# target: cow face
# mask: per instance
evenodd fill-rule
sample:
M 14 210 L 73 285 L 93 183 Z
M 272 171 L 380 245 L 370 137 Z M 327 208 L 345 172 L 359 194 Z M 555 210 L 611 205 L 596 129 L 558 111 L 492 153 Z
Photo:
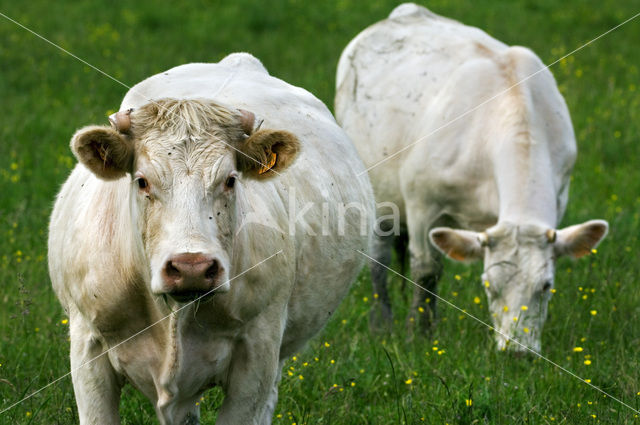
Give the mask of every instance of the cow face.
M 509 341 L 513 339 L 536 351 L 540 351 L 541 332 L 546 319 L 548 303 L 553 292 L 555 259 L 561 255 L 569 255 L 576 258 L 589 254 L 606 234 L 608 229 L 607 223 L 600 220 L 593 220 L 585 223 L 560 230 L 549 229 L 538 225 L 517 225 L 510 223 L 501 223 L 481 233 L 445 228 L 435 228 L 430 233 L 431 242 L 443 253 L 454 260 L 467 261 L 484 258 L 484 272 L 482 276 L 482 284 L 487 295 L 491 314 L 496 331 L 497 347 L 502 350 L 527 351 L 522 345 Z
M 139 238 L 149 263 L 150 289 L 154 294 L 167 294 L 179 302 L 187 302 L 212 291 L 228 292 L 236 216 L 236 198 L 242 194 L 242 179 L 268 179 L 280 173 L 293 161 L 299 149 L 299 143 L 295 136 L 286 131 L 258 130 L 254 114 L 250 112 L 230 109 L 212 102 L 164 99 L 148 104 L 132 112 L 118 113 L 113 127 L 87 127 L 77 132 L 72 139 L 72 149 L 78 159 L 98 177 L 104 180 L 128 178 L 130 182 L 132 220 L 139 231 Z

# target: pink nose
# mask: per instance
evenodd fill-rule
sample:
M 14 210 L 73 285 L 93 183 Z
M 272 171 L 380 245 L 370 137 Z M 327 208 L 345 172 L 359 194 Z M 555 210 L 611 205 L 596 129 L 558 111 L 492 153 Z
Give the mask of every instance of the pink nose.
M 170 258 L 165 265 L 163 272 L 163 278 L 169 295 L 181 301 L 185 299 L 193 299 L 205 294 L 214 288 L 219 276 L 223 274 L 218 259 L 198 253 L 183 253 Z

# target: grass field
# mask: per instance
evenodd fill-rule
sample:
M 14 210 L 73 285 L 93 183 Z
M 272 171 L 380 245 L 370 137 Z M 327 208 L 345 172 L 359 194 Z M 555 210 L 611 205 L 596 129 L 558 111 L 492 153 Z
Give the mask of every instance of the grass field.
M 612 231 L 593 256 L 579 261 L 561 260 L 557 265 L 556 288 L 543 338 L 543 355 L 632 407 L 625 406 L 539 358 L 515 358 L 495 350 L 489 329 L 441 303 L 441 324 L 430 338 L 406 343 L 403 322 L 410 291 L 401 292 L 399 280 L 391 290 L 399 324 L 388 338 L 372 337 L 366 328 L 371 297 L 368 273 L 362 275 L 323 333 L 286 365 L 274 424 L 539 424 L 640 423 L 635 409 L 640 409 L 640 270 L 638 233 L 640 224 L 640 162 L 637 145 L 640 133 L 640 17 L 551 67 L 571 112 L 580 150 L 564 225 L 599 217 L 609 221 Z M 66 318 L 51 289 L 46 266 L 47 225 L 54 195 L 75 163 L 67 144 L 74 130 L 90 123 L 106 123 L 106 115 L 116 109 L 127 89 L 0 16 L 0 237 L 0 411 L 69 371 Z M 335 66 L 342 48 L 363 28 L 387 15 L 396 3 L 389 1 L 332 0 L 312 3 L 300 0 L 175 2 L 170 8 L 149 0 L 130 2 L 11 2 L 2 0 L 0 11 L 130 86 L 153 73 L 187 62 L 217 61 L 232 51 L 248 51 L 260 58 L 273 75 L 311 91 L 328 105 L 332 105 Z M 528 0 L 501 1 L 433 0 L 427 4 L 433 11 L 482 28 L 505 43 L 529 46 L 548 64 L 640 11 L 640 1 L 586 0 L 582 1 Z M 1 415 L 1 424 L 68 424 L 77 422 L 71 379 L 67 377 Z M 448 263 L 439 291 L 443 297 L 486 322 L 490 321 L 479 277 L 481 265 L 467 267 Z M 122 395 L 121 412 L 124 424 L 157 423 L 151 404 L 129 386 Z M 223 396 L 213 389 L 204 396 L 202 423 L 213 423 Z

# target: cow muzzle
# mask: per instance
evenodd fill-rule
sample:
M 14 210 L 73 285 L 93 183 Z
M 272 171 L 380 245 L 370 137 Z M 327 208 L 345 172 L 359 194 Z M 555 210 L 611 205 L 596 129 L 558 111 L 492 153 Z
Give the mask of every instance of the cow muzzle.
M 518 356 L 522 356 L 532 354 L 531 351 L 538 352 L 539 354 L 541 347 L 541 343 L 540 338 L 535 335 L 531 335 L 532 330 L 528 333 L 503 331 L 502 334 L 496 333 L 496 337 L 497 349 L 500 351 L 507 351 Z
M 224 269 L 220 262 L 217 258 L 199 253 L 184 253 L 173 256 L 168 259 L 163 268 L 162 277 L 168 295 L 179 302 L 188 302 L 204 296 L 208 296 L 213 295 L 217 285 L 223 285 Z

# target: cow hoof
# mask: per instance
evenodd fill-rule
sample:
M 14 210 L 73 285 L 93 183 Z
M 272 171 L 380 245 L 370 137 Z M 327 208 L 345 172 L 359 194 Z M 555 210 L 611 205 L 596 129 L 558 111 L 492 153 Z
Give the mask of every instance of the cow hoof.
M 407 317 L 406 326 L 406 341 L 409 342 L 413 341 L 416 337 L 422 337 L 429 338 L 433 335 L 436 325 L 436 321 L 426 315 L 422 314 L 411 314 Z
M 387 334 L 391 333 L 393 324 L 393 319 L 392 314 L 390 309 L 383 305 L 379 304 L 374 304 L 370 312 L 369 319 L 369 324 L 370 332 L 374 334 Z

